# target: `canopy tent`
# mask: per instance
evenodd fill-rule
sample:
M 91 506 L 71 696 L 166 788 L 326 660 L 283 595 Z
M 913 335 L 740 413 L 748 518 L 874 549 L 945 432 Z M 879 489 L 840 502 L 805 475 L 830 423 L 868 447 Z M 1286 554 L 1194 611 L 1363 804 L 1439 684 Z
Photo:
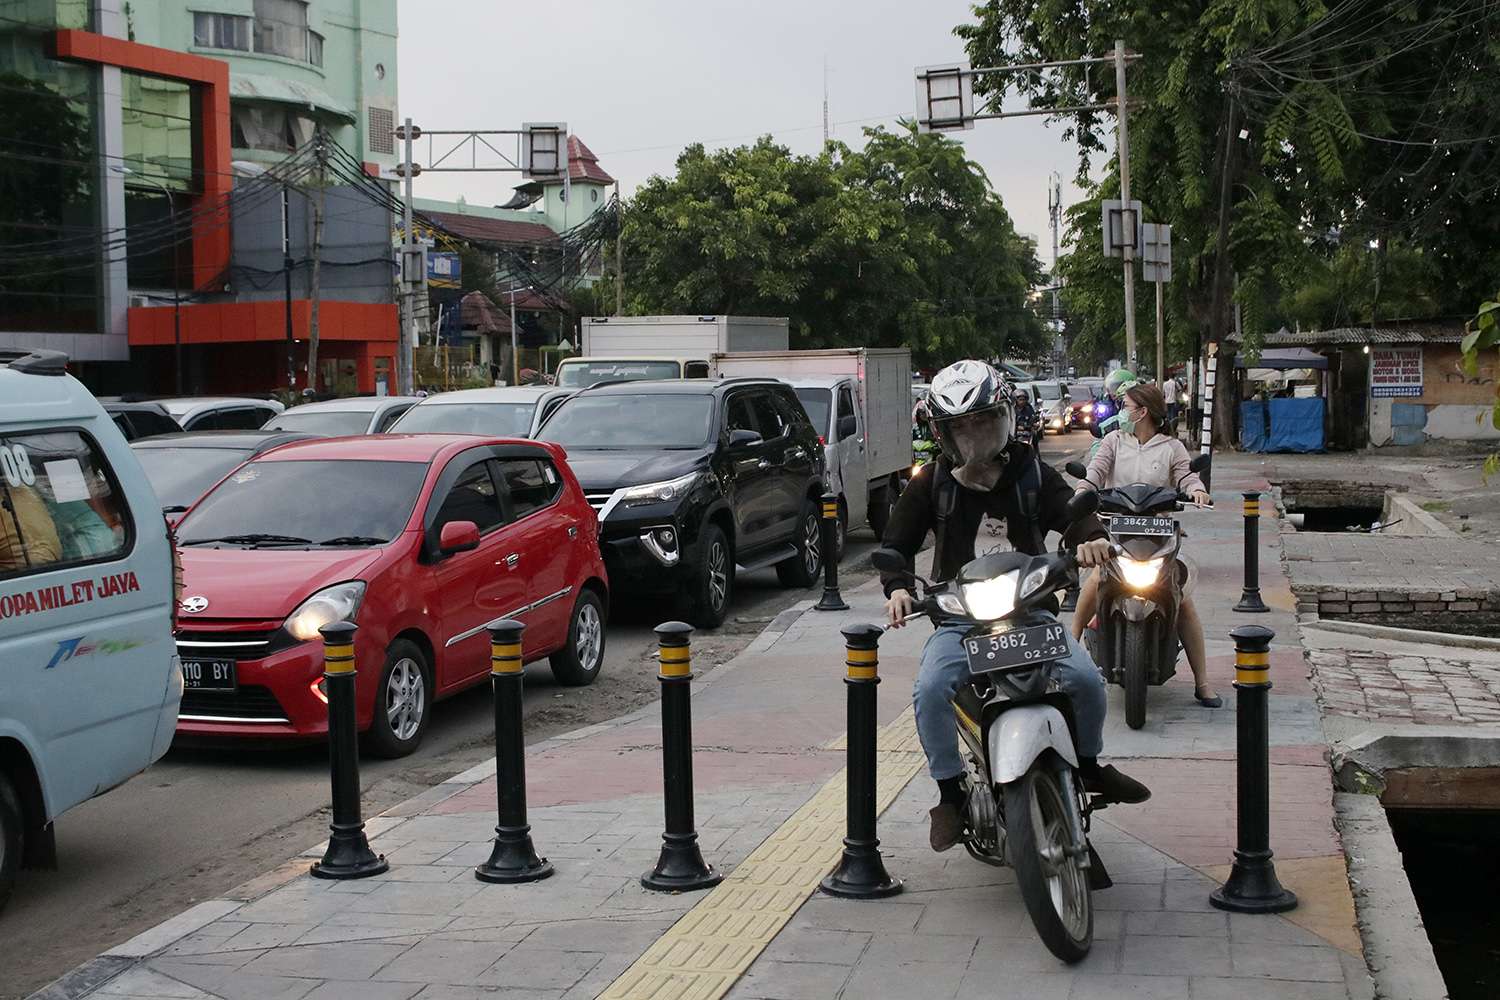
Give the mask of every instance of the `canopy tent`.
M 1292 369 L 1315 369 L 1326 370 L 1328 366 L 1328 358 L 1304 347 L 1265 349 L 1254 364 L 1254 369 L 1267 369 L 1281 371 Z M 1235 356 L 1235 367 L 1241 369 L 1249 367 L 1246 362 L 1245 356 L 1241 354 Z

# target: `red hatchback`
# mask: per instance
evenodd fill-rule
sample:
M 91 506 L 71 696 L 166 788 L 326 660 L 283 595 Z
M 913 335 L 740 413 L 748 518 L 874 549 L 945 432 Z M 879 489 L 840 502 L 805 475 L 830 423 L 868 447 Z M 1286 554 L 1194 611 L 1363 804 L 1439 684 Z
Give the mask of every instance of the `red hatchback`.
M 461 435 L 419 434 L 309 440 L 266 452 L 237 469 L 200 500 L 177 525 L 185 585 L 178 643 L 186 684 L 177 731 L 180 736 L 307 738 L 327 733 L 320 626 L 338 620 L 356 622 L 357 720 L 371 754 L 394 757 L 412 753 L 422 739 L 434 700 L 486 680 L 491 665 L 487 624 L 509 618 L 526 623 L 522 649 L 527 662 L 549 656 L 553 674 L 562 684 L 587 685 L 597 676 L 603 656 L 608 581 L 597 544 L 597 521 L 559 447 L 548 443 Z

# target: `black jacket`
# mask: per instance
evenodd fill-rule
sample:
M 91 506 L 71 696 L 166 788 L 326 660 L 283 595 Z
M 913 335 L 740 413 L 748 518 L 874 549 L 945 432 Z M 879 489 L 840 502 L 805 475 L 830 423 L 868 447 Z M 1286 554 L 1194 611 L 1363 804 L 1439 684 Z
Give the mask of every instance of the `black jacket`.
M 975 557 L 975 539 L 985 515 L 1006 521 L 1011 545 L 1017 550 L 1038 556 L 1046 550 L 1045 537 L 1048 532 L 1059 532 L 1065 545 L 1072 548 L 1085 541 L 1107 537 L 1107 532 L 1092 513 L 1075 522 L 1068 522 L 1065 509 L 1074 492 L 1057 471 L 1037 460 L 1041 473 L 1035 532 L 1024 515 L 1018 484 L 1034 461 L 1031 446 L 1012 441 L 1005 451 L 1008 461 L 994 490 L 980 493 L 953 481 L 956 502 L 940 536 L 941 551 L 936 553 L 933 571 L 934 583 L 954 578 L 961 566 Z M 946 457 L 924 465 L 903 491 L 893 511 L 882 544 L 900 551 L 912 565 L 929 532 L 937 527 L 938 519 L 934 503 L 934 482 L 940 475 L 951 480 L 951 467 Z M 910 580 L 898 574 L 881 573 L 887 597 L 896 589 L 910 589 Z

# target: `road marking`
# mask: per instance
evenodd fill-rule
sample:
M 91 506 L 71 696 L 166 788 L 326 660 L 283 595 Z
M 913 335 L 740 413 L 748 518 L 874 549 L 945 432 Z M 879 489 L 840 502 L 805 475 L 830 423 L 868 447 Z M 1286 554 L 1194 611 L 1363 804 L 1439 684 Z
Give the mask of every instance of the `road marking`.
M 697 905 L 687 913 L 600 995 L 599 1000 L 716 1000 L 732 987 L 840 860 L 846 828 L 846 769 L 834 776 Z M 885 811 L 926 762 L 917 738 L 912 707 L 908 707 L 897 719 L 877 732 L 877 815 Z M 830 743 L 828 749 L 844 749 L 845 736 Z

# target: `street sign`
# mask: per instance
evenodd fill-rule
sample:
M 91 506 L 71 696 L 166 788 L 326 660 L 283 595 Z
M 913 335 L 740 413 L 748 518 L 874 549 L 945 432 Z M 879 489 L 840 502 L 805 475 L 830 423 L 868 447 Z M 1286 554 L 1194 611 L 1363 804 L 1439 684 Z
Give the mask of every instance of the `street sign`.
M 1101 202 L 1104 255 L 1111 257 L 1123 257 L 1123 249 L 1128 246 L 1139 256 L 1139 251 L 1144 242 L 1141 219 L 1142 203 L 1138 200 L 1132 200 L 1127 206 L 1119 199 L 1106 199 Z
M 1142 264 L 1142 279 L 1147 282 L 1171 283 L 1171 226 L 1166 224 L 1143 224 Z
M 917 67 L 915 71 L 918 131 L 924 133 L 974 129 L 974 117 L 971 66 L 966 62 L 937 66 Z

